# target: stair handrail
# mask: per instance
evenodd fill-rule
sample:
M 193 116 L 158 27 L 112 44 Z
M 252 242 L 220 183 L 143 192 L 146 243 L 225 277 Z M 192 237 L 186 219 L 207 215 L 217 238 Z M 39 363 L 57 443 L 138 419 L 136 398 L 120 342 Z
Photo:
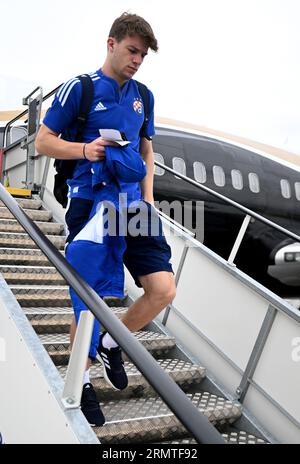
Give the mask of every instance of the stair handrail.
M 282 227 L 259 214 L 235 201 L 196 181 L 155 160 L 154 163 L 156 166 L 173 174 L 180 178 L 186 182 L 212 195 L 230 205 L 238 209 L 248 215 L 262 222 L 271 227 L 276 229 L 291 238 L 292 238 L 300 243 L 300 236 Z M 11 124 L 19 119 L 28 113 L 28 109 L 27 109 L 9 121 L 5 127 L 4 134 L 4 152 L 7 145 L 5 145 L 7 131 Z M 61 84 L 41 98 L 43 102 L 52 96 L 61 86 Z
M 177 177 L 199 189 L 200 189 L 226 203 L 246 214 L 230 254 L 227 261 L 231 265 L 235 265 L 234 261 L 251 219 L 255 219 L 272 228 L 277 230 L 295 241 L 300 242 L 300 236 L 294 233 L 259 214 L 235 201 L 196 181 L 155 160 L 154 165 L 171 173 Z M 28 113 L 28 110 L 26 110 L 14 118 L 5 126 L 4 141 L 6 144 L 6 134 L 10 125 L 24 115 Z M 41 101 L 44 101 L 54 94 L 62 85 L 59 85 L 43 97 Z M 46 180 L 49 164 L 46 163 L 45 169 L 43 177 L 43 182 Z M 5 143 L 4 148 L 1 152 L 0 160 L 2 165 L 2 160 L 5 149 Z M 33 94 L 33 93 L 40 88 L 38 86 L 29 96 Z M 44 186 L 42 182 L 41 189 L 42 193 L 45 186 Z
M 118 343 L 141 372 L 149 383 L 156 391 L 178 419 L 195 438 L 197 443 L 216 444 L 225 444 L 223 437 L 213 426 L 202 412 L 198 410 L 181 389 L 157 363 L 150 354 L 124 325 L 97 294 L 80 276 L 66 260 L 53 244 L 41 231 L 33 221 L 20 207 L 17 202 L 0 183 L 0 196 L 1 200 L 39 248 L 64 278 L 69 286 L 71 286 L 88 308 Z
M 259 214 L 235 201 L 223 195 L 208 187 L 203 185 L 165 165 L 155 160 L 155 165 L 169 172 L 177 177 L 179 177 L 186 182 L 210 194 L 241 211 L 250 216 L 277 230 L 299 242 L 300 242 L 300 236 L 294 233 Z
M 8 132 L 12 124 L 28 114 L 29 110 L 29 108 L 28 108 L 14 117 L 5 125 L 4 130 L 3 144 L 3 148 L 4 152 L 7 147 L 7 142 Z M 42 102 L 43 102 L 52 96 L 60 87 L 60 85 L 59 85 L 47 94 L 42 98 Z M 37 91 L 40 87 L 37 87 L 36 89 L 29 94 L 26 98 L 30 97 L 31 95 Z M 21 140 L 20 138 L 20 144 L 21 142 L 22 138 Z

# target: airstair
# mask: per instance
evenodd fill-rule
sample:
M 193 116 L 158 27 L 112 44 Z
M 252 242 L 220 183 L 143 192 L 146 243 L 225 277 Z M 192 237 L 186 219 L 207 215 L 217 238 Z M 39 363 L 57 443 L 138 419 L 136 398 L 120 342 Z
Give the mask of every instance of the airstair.
M 65 281 L 15 220 L 7 208 L 0 204 L 0 272 L 35 331 L 62 378 L 65 376 L 70 353 L 69 332 L 73 314 L 68 288 Z M 98 395 L 107 422 L 104 427 L 95 428 L 94 431 L 102 444 L 151 442 L 164 440 L 185 442 L 189 440 L 186 431 L 131 362 L 125 356 L 125 367 L 129 380 L 129 387 L 123 392 L 115 392 L 105 381 L 101 363 L 96 363 L 91 370 L 91 378 Z M 145 329 L 133 334 L 156 359 L 159 364 L 186 393 L 191 400 L 220 430 L 224 430 L 224 437 L 228 442 L 263 443 L 263 439 L 230 426 L 242 415 L 242 406 L 237 402 L 232 401 L 201 388 L 201 384 L 206 375 L 206 368 L 189 360 L 176 344 L 176 339 L 160 330 L 154 323 L 149 329 Z M 53 222 L 51 212 L 44 209 L 40 198 L 17 200 L 28 216 L 33 219 L 56 247 L 63 253 L 65 237 L 61 234 L 64 229 L 63 224 Z M 121 316 L 126 310 L 126 306 L 110 308 L 117 316 Z
M 192 235 L 178 224 L 162 216 L 165 229 L 173 254 L 173 262 L 178 290 L 175 301 L 154 321 L 133 335 L 214 427 L 227 443 L 254 443 L 300 442 L 298 394 L 299 368 L 292 354 L 293 347 L 300 336 L 299 323 L 300 317 L 294 308 L 238 270 L 234 265 L 234 256 L 227 262 L 193 239 Z M 189 444 L 198 442 L 167 405 L 168 390 L 162 400 L 150 378 L 146 379 L 128 356 L 124 353 L 125 367 L 129 380 L 128 388 L 121 392 L 114 391 L 105 382 L 101 365 L 98 361 L 91 367 L 91 379 L 106 419 L 104 427 L 91 428 L 78 407 L 68 408 L 62 397 L 70 355 L 70 327 L 72 320 L 72 309 L 66 280 L 25 230 L 7 205 L 7 195 L 3 194 L 0 209 L 0 270 L 2 277 L 0 284 L 0 372 L 2 379 L 0 390 L 0 432 L 7 443 L 67 442 L 113 444 L 129 444 L 144 443 Z M 15 195 L 18 205 L 63 256 L 65 239 L 63 212 L 52 197 L 53 173 L 47 157 L 24 154 L 20 145 L 32 144 L 35 129 L 31 129 L 32 139 L 6 146 L 3 173 L 10 178 L 10 184 L 23 189 L 23 179 L 31 190 L 26 198 Z M 122 301 L 106 299 L 112 313 L 119 318 L 141 293 L 127 274 L 126 285 L 128 296 Z M 26 412 L 26 430 L 14 432 L 16 414 L 27 407 L 31 409 Z M 45 436 L 35 421 L 44 419 L 50 426 Z M 10 393 L 18 397 L 13 406 L 7 407 Z M 41 95 L 37 96 L 35 102 L 41 103 Z

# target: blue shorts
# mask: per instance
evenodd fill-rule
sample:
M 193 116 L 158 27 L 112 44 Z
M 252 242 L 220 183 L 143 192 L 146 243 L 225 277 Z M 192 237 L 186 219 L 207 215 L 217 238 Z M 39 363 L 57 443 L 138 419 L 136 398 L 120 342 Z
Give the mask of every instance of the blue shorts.
M 141 225 L 141 235 L 132 236 L 129 226 L 127 230 L 126 243 L 126 250 L 124 254 L 124 264 L 134 279 L 137 285 L 141 287 L 138 277 L 152 273 L 162 271 L 173 272 L 170 262 L 171 256 L 171 250 L 164 236 L 161 222 L 155 210 L 149 203 L 143 202 L 146 206 L 147 210 L 147 216 L 145 216 L 145 210 L 128 210 L 127 221 L 127 225 L 130 225 L 130 221 L 134 218 L 136 214 L 139 214 L 144 224 Z M 69 232 L 66 242 L 70 243 L 88 221 L 91 210 L 93 205 L 93 201 L 79 198 L 72 198 L 67 212 L 65 218 Z
M 124 264 L 134 279 L 137 286 L 142 287 L 138 277 L 162 271 L 173 272 L 170 261 L 171 257 L 171 250 L 164 236 L 161 221 L 155 209 L 149 203 L 144 202 L 141 209 L 128 209 L 126 219 L 127 229 L 125 238 L 126 242 L 126 249 L 123 258 Z M 76 235 L 84 226 L 87 222 L 93 205 L 93 201 L 77 198 L 72 198 L 69 208 L 66 214 L 66 221 L 69 231 L 67 242 L 71 242 Z M 99 342 L 100 326 L 99 321 L 95 320 L 89 356 L 91 359 L 95 359 Z M 136 218 L 139 214 L 139 232 L 130 228 Z M 87 308 L 83 308 L 74 310 L 77 325 L 81 311 Z M 71 299 L 75 298 L 74 291 L 70 289 Z
M 127 224 L 126 247 L 123 259 L 126 267 L 134 279 L 137 286 L 141 287 L 138 277 L 161 271 L 173 272 L 170 261 L 171 257 L 171 250 L 166 240 L 164 235 L 161 221 L 155 209 L 149 203 L 143 202 L 146 207 L 131 212 L 130 208 L 127 213 Z M 131 235 L 130 222 L 135 219 L 137 213 L 141 219 L 140 224 L 140 235 Z

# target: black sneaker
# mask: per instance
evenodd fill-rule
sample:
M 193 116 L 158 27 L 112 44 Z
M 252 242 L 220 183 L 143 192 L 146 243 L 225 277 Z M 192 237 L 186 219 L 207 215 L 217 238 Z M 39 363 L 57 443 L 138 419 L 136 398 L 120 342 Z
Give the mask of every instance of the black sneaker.
M 103 347 L 102 342 L 104 336 L 106 332 L 100 335 L 99 345 L 97 349 L 99 355 L 99 359 L 103 365 L 104 371 L 104 377 L 108 384 L 112 386 L 116 390 L 122 390 L 126 388 L 128 384 L 128 379 L 125 370 L 123 366 L 124 363 L 122 359 L 120 347 L 113 348 L 109 349 Z
M 81 409 L 87 420 L 91 426 L 101 426 L 105 423 L 105 419 L 96 396 L 96 393 L 91 383 L 87 383 L 83 385 L 81 401 Z

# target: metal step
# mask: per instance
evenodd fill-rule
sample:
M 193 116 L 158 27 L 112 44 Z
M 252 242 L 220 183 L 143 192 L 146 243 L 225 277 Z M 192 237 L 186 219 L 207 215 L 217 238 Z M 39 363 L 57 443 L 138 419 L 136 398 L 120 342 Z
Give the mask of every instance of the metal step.
M 71 307 L 71 300 L 69 294 L 69 287 L 65 286 L 52 286 L 14 285 L 10 285 L 10 289 L 14 294 L 19 304 L 23 307 L 41 306 L 60 307 Z
M 64 224 L 59 223 L 51 222 L 36 221 L 35 223 L 40 229 L 44 234 L 55 235 L 59 235 L 63 234 L 64 230 Z M 16 232 L 14 233 L 24 232 L 23 227 L 14 219 L 0 219 L 0 232 Z
M 33 209 L 37 210 L 41 208 L 42 206 L 42 201 L 38 199 L 17 198 L 16 198 L 15 199 L 19 205 L 21 207 L 24 209 Z M 0 207 L 5 207 L 4 203 L 1 200 L 0 203 Z
M 23 308 L 26 307 L 35 306 L 62 307 L 62 306 L 71 307 L 72 304 L 69 293 L 69 287 L 65 285 L 28 285 L 24 284 L 25 285 L 11 284 L 10 287 L 12 291 L 15 295 L 19 303 Z M 113 310 L 120 316 L 125 312 L 126 308 L 117 308 L 110 308 Z M 0 255 L 0 261 L 1 259 L 1 253 Z
M 38 249 L 14 248 L 0 248 L 0 264 L 5 265 L 17 265 L 40 266 L 52 266 L 47 257 Z M 62 251 L 60 252 L 64 255 Z
M 69 333 L 72 320 L 73 316 L 73 309 L 70 307 L 58 307 L 54 308 L 50 307 L 25 307 L 24 312 L 30 321 L 37 334 Z M 119 317 L 120 317 L 126 312 L 127 308 L 112 308 L 113 312 Z
M 244 431 L 240 431 L 236 432 L 231 431 L 230 433 L 221 433 L 227 443 L 232 444 L 268 444 L 266 441 L 251 434 Z M 197 442 L 192 438 L 184 438 L 182 439 L 169 441 L 157 442 L 155 443 L 172 445 L 174 444 L 183 445 L 196 444 Z
M 70 338 L 68 334 L 44 334 L 39 336 L 40 340 L 56 365 L 63 365 L 68 363 L 70 351 Z M 140 331 L 133 333 L 134 335 L 151 354 L 152 353 L 156 358 L 166 353 L 175 346 L 176 342 L 174 337 L 170 337 L 159 333 Z M 124 361 L 128 361 L 128 358 L 124 352 L 123 357 Z
M 101 403 L 101 408 L 106 420 L 106 424 L 102 427 L 93 428 L 102 444 L 144 443 L 160 440 L 168 440 L 177 439 L 188 435 L 187 431 L 161 399 L 157 397 L 150 398 L 128 399 L 126 400 L 105 402 Z M 187 395 L 203 414 L 214 424 L 219 424 L 232 423 L 241 416 L 242 408 L 240 404 L 226 400 L 222 397 L 218 397 L 207 392 L 200 392 Z
M 52 213 L 51 211 L 41 210 L 28 209 L 24 209 L 24 211 L 32 220 L 37 221 L 50 221 L 52 218 Z M 5 207 L 0 207 L 0 218 L 5 219 L 13 219 L 14 217 L 10 211 Z
M 39 308 L 32 307 L 24 308 L 24 312 L 37 334 L 69 334 L 72 321 L 73 317 L 73 309 L 69 307 L 54 308 L 48 307 L 37 307 Z
M 4 205 L 0 203 L 0 270 L 43 344 L 64 379 L 70 354 L 70 326 L 74 317 L 69 294 L 69 289 L 64 280 L 40 250 L 36 246 Z M 102 366 L 98 361 L 91 367 L 91 378 L 107 422 L 104 427 L 94 429 L 102 443 L 127 443 L 150 442 L 157 440 L 170 440 L 188 437 L 188 433 L 175 417 L 141 374 L 124 353 L 123 357 L 129 381 L 128 388 L 121 392 L 113 390 L 104 379 Z M 205 376 L 206 372 L 204 367 L 177 359 L 170 359 L 170 350 L 176 346 L 175 338 L 154 332 L 139 331 L 133 334 L 153 356 L 158 359 L 159 364 L 184 391 L 194 391 Z M 187 393 L 190 398 L 208 417 L 211 422 L 219 425 L 231 423 L 241 415 L 241 406 L 206 392 L 204 393 Z M 18 203 L 42 231 L 58 249 L 63 250 L 65 242 L 64 225 L 52 222 L 52 211 L 44 211 L 41 200 L 17 199 Z M 116 299 L 107 299 L 108 303 L 113 306 L 111 310 L 120 318 L 128 308 L 117 306 L 126 303 Z M 233 440 L 235 436 L 230 433 L 228 440 Z
M 37 334 L 69 334 L 73 317 L 73 312 L 72 308 L 66 308 L 61 309 L 69 309 L 69 312 L 60 312 L 58 315 L 57 312 L 50 313 L 45 311 L 44 313 L 42 312 L 37 313 L 33 310 L 30 314 L 24 311 L 30 322 Z M 52 309 L 50 308 L 45 308 L 46 309 Z M 29 308 L 25 308 L 26 310 Z
M 95 364 L 91 367 L 90 372 L 91 381 L 98 396 L 99 401 L 127 398 L 155 395 L 155 392 L 146 380 L 134 365 L 129 362 L 125 362 L 124 365 L 128 378 L 128 387 L 122 391 L 115 391 L 105 380 L 103 376 L 103 368 L 101 363 Z M 206 368 L 191 363 L 176 359 L 158 359 L 157 362 L 184 391 L 192 385 L 199 384 L 206 375 Z M 65 378 L 67 366 L 58 366 L 57 368 L 63 378 Z
M 37 248 L 37 246 L 33 240 L 25 233 L 0 232 L 0 247 L 25 248 Z M 65 241 L 65 237 L 56 235 L 47 235 L 47 238 L 59 249 L 64 249 Z
M 233 432 L 233 431 L 229 433 L 224 433 L 222 434 L 226 441 L 230 444 L 249 444 L 247 445 L 254 444 L 268 444 L 266 441 L 251 434 L 244 431 Z
M 66 283 L 62 276 L 58 273 L 54 267 L 40 266 L 12 266 L 0 265 L 0 272 L 8 284 L 12 284 L 27 285 L 31 284 L 34 285 L 66 285 Z

